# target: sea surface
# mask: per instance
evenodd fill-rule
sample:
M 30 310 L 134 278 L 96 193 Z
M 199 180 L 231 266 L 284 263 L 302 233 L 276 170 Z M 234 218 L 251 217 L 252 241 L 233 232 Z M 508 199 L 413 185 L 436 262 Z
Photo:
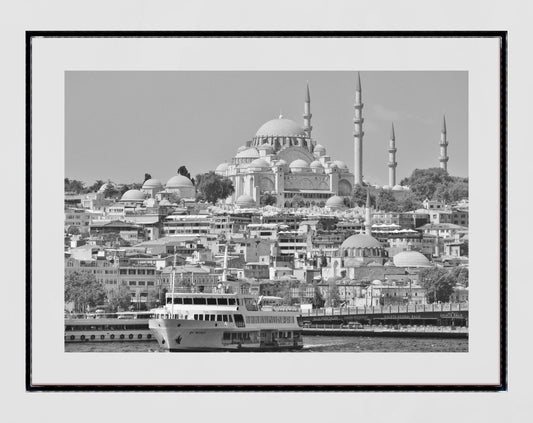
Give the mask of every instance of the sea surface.
M 369 337 L 303 336 L 304 344 L 303 350 L 296 352 L 468 352 L 468 339 L 436 339 Z M 129 342 L 105 342 L 65 343 L 65 352 L 167 352 L 160 348 L 156 341 L 138 342 Z

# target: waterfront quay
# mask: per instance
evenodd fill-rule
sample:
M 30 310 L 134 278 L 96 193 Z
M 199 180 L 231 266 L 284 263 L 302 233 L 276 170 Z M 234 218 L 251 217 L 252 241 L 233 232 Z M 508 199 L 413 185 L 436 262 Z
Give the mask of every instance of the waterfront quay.
M 303 311 L 301 317 L 301 323 L 304 328 L 318 327 L 315 325 L 337 325 L 338 327 L 351 325 L 384 326 L 397 325 L 448 327 L 452 328 L 463 327 L 468 327 L 468 303 L 432 303 L 434 304 L 410 305 L 400 305 L 336 308 L 325 308 Z

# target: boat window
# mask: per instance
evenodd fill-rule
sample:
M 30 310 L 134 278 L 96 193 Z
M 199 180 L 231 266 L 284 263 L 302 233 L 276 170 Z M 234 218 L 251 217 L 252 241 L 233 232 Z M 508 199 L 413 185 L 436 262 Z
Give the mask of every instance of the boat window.
M 222 321 L 222 315 L 217 315 L 217 321 L 220 321 L 218 322 Z
M 193 320 L 198 320 L 198 314 L 194 314 L 193 318 L 195 319 Z
M 218 305 L 227 305 L 228 303 L 226 298 L 218 298 L 217 301 L 218 301 Z
M 216 319 L 216 315 L 210 315 L 210 319 L 211 321 L 215 321 Z
M 182 298 L 178 297 L 174 298 L 174 304 L 182 304 Z
M 206 304 L 206 298 L 194 298 L 193 300 L 193 304 L 203 305 Z
M 167 304 L 171 304 L 172 302 L 172 298 L 168 297 L 170 298 L 167 298 Z
M 192 304 L 192 298 L 183 298 L 183 304 Z
M 210 305 L 216 305 L 217 303 L 216 298 L 207 298 L 207 304 Z
M 223 315 L 223 321 L 226 322 L 228 321 L 228 315 Z
M 236 299 L 234 298 L 229 298 L 228 300 L 228 304 L 231 305 L 235 305 L 236 303 Z
M 233 320 L 232 315 L 228 315 L 228 320 L 229 322 L 233 322 Z
M 198 320 L 204 320 L 204 315 L 201 314 L 197 316 L 199 317 Z
M 245 298 L 244 300 L 246 308 L 249 311 L 258 311 L 258 308 L 256 302 L 253 298 Z
M 223 340 L 230 340 L 231 338 L 231 333 L 229 332 L 224 332 L 223 335 Z

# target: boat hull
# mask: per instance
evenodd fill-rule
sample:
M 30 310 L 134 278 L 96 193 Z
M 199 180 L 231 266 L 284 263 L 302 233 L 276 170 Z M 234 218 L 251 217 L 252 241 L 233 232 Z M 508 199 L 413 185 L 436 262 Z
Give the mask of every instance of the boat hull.
M 211 322 L 175 319 L 151 319 L 149 325 L 160 346 L 170 352 L 268 352 L 300 350 L 303 346 L 300 334 L 300 328 L 291 328 L 292 337 L 288 339 L 265 340 L 265 332 L 271 333 L 278 332 L 271 329 L 262 329 L 250 327 L 238 328 L 233 326 Z

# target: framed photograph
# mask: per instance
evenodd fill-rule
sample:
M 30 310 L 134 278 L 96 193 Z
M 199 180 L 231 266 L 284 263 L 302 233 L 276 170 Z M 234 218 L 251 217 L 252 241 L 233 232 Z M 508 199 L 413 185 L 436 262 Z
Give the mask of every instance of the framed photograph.
M 482 32 L 86 32 L 30 31 L 26 33 L 27 263 L 26 390 L 336 391 L 498 391 L 507 389 L 506 285 L 507 33 L 494 31 Z

